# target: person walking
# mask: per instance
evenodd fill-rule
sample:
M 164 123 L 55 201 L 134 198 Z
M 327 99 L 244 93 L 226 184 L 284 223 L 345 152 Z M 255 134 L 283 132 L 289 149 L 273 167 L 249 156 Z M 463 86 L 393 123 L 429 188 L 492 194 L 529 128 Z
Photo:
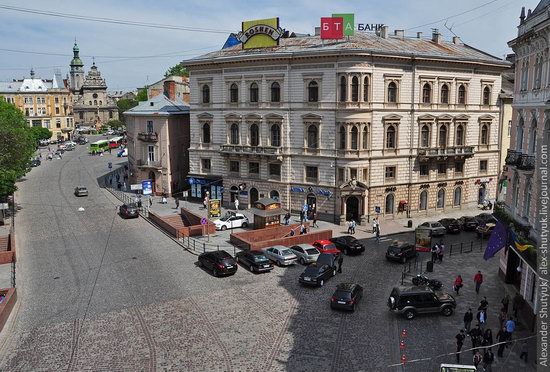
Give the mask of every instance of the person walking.
M 439 248 L 437 243 L 435 243 L 432 247 L 431 251 L 432 255 L 432 258 L 431 260 L 434 264 L 437 260 L 437 253 Z
M 472 349 L 474 356 L 477 350 L 477 349 L 481 344 L 481 338 L 482 332 L 480 328 L 479 323 L 476 327 L 471 330 L 470 334 L 472 345 Z
M 237 197 L 236 197 L 234 201 L 235 209 L 237 212 L 239 209 L 239 201 Z
M 485 324 L 487 320 L 486 311 L 482 309 L 483 310 L 478 311 L 477 315 L 477 319 L 479 326 L 482 331 L 484 331 Z
M 300 235 L 306 234 L 306 228 L 303 222 L 302 223 L 300 227 Z
M 351 221 L 351 233 L 352 235 L 355 234 L 356 224 L 356 222 L 353 218 Z
M 464 341 L 466 336 L 465 335 L 464 330 L 461 329 L 459 333 L 455 336 L 456 340 L 457 349 L 456 352 L 456 363 L 459 364 L 460 362 L 460 356 L 461 350 L 463 346 Z
M 484 342 L 488 345 L 492 345 L 493 343 L 493 338 L 492 331 L 489 327 L 484 333 L 483 336 Z
M 338 268 L 337 272 L 340 273 L 342 273 L 343 256 L 343 255 L 344 254 L 339 254 L 337 262 L 338 262 Z
M 284 217 L 285 223 L 285 225 L 289 225 L 289 222 L 291 218 L 291 216 L 290 212 L 287 212 Z
M 503 353 L 505 346 L 506 348 L 507 335 L 506 328 L 502 327 L 499 331 L 496 336 L 496 338 L 499 344 L 497 352 L 497 356 L 499 357 L 503 357 Z
M 503 327 L 507 317 L 507 313 L 503 310 L 505 310 L 504 306 L 500 311 L 498 316 L 499 324 L 499 328 L 501 328 Z
M 149 197 L 148 201 L 149 205 L 150 209 L 151 208 L 153 203 L 153 198 L 151 197 L 153 196 Z
M 175 200 L 175 209 L 178 209 L 180 204 L 179 198 L 176 197 Z
M 165 194 L 163 194 L 162 197 L 162 204 L 167 204 L 167 199 Z
M 478 310 L 487 310 L 488 304 L 488 302 L 486 296 L 484 296 L 482 300 L 481 299 L 480 304 Z
M 351 234 L 352 229 L 352 225 L 351 220 L 347 222 L 348 226 L 347 234 Z
M 316 228 L 320 227 L 317 225 L 317 213 L 315 212 L 313 212 L 313 227 L 318 227 Z
M 471 329 L 471 324 L 473 320 L 473 315 L 472 310 L 470 307 L 466 312 L 464 316 L 464 327 L 467 333 L 469 334 Z
M 508 321 L 505 324 L 505 328 L 507 335 L 507 339 L 510 340 L 512 339 L 512 336 L 516 326 L 515 322 L 511 316 Z
M 483 363 L 484 372 L 491 372 L 492 370 L 492 364 L 494 361 L 494 355 L 490 347 L 485 351 L 482 361 Z
M 445 247 L 443 242 L 440 242 L 439 247 L 438 257 L 439 263 L 442 263 L 443 257 L 444 255 L 444 251 Z
M 509 294 L 506 294 L 501 301 L 501 303 L 503 306 L 504 312 L 507 313 L 508 313 L 510 298 Z
M 483 276 L 481 272 L 482 271 L 478 271 L 476 275 L 474 276 L 475 288 L 476 293 L 479 294 L 479 292 L 481 285 L 483 282 Z
M 453 288 L 458 296 L 460 288 L 462 288 L 463 284 L 463 280 L 461 276 L 462 275 L 458 275 L 455 279 Z
M 380 242 L 380 231 L 379 224 L 376 231 L 376 240 L 379 245 Z
M 522 340 L 521 348 L 520 359 L 525 361 L 525 363 L 528 363 L 528 342 L 529 341 L 525 340 L 523 342 Z
M 301 210 L 300 213 L 300 223 L 303 224 L 304 220 L 305 214 L 303 210 Z M 348 228 L 348 232 L 349 234 L 349 230 Z
M 482 361 L 482 356 L 478 349 L 476 350 L 473 357 L 473 363 L 476 368 L 478 367 L 478 366 Z
M 373 219 L 372 224 L 373 230 L 372 228 L 373 234 L 376 234 L 377 226 L 377 221 L 376 217 L 374 218 Z

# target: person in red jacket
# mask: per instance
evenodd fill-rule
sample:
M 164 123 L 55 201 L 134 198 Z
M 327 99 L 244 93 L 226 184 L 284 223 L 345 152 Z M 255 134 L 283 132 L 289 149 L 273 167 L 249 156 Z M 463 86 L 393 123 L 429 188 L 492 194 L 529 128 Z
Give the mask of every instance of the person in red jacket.
M 477 294 L 479 294 L 480 287 L 483 281 L 483 276 L 481 273 L 481 271 L 478 271 L 476 275 L 474 277 L 474 281 L 476 286 L 475 289 Z
M 459 295 L 459 291 L 460 289 L 463 285 L 463 280 L 461 276 L 462 275 L 458 275 L 455 279 L 454 284 L 454 289 L 457 295 Z

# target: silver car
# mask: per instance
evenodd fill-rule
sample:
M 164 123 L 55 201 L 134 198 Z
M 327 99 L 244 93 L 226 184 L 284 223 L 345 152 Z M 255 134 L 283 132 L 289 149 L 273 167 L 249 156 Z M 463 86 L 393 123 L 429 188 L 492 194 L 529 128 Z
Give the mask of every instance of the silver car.
M 316 262 L 318 257 L 320 254 L 319 250 L 313 246 L 309 244 L 298 244 L 290 248 L 294 254 L 298 257 L 298 261 L 303 265 L 311 263 Z
M 290 265 L 295 264 L 297 260 L 297 256 L 288 248 L 280 245 L 275 245 L 277 246 L 270 247 L 263 250 L 266 257 L 273 261 L 279 266 L 286 266 Z
M 445 234 L 446 230 L 444 226 L 440 223 L 436 221 L 430 221 L 421 224 L 417 227 L 424 229 L 428 229 L 431 231 L 431 235 L 434 236 L 440 236 Z

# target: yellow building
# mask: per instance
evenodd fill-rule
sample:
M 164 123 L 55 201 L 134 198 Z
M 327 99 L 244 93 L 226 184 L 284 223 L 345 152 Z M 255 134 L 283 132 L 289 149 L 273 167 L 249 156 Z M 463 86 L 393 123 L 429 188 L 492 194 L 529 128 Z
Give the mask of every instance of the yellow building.
M 52 139 L 70 139 L 74 128 L 74 123 L 72 115 L 72 98 L 71 93 L 67 86 L 67 82 L 62 78 L 60 73 L 56 73 L 51 80 L 36 78 L 33 70 L 31 70 L 31 77 L 9 82 L 0 82 L 0 96 L 3 96 L 6 101 L 13 104 L 23 112 L 30 126 L 48 128 L 52 133 Z

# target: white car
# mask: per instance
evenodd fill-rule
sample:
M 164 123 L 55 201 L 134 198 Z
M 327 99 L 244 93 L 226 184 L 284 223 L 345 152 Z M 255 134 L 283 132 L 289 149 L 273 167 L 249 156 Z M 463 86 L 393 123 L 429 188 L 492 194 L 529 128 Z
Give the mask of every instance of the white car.
M 108 135 L 114 135 L 114 131 L 113 130 L 109 130 L 106 132 L 106 135 L 110 136 Z
M 277 246 L 270 247 L 263 250 L 266 257 L 273 261 L 279 266 L 284 266 L 291 265 L 295 264 L 297 260 L 297 256 L 288 248 L 280 245 L 275 245 Z
M 445 234 L 446 230 L 444 226 L 440 223 L 436 221 L 428 221 L 430 222 L 426 222 L 419 225 L 418 228 L 427 229 L 431 231 L 432 236 L 440 236 Z
M 320 254 L 319 250 L 313 246 L 309 244 L 299 244 L 289 248 L 295 253 L 298 258 L 299 262 L 303 265 L 311 263 L 316 262 L 318 257 Z
M 233 213 L 214 221 L 215 227 L 216 225 L 216 230 L 221 230 L 223 231 L 228 229 L 239 228 L 245 228 L 249 225 L 249 221 L 247 217 L 240 213 Z

